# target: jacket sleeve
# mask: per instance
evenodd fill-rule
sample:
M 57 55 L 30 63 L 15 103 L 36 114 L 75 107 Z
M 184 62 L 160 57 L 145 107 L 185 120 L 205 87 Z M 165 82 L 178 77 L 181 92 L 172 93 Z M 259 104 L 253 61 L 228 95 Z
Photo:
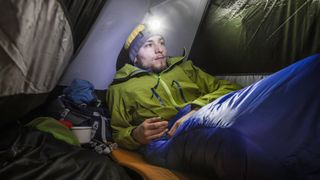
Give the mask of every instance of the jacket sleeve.
M 219 80 L 217 79 L 213 76 L 203 71 L 199 68 L 193 65 L 192 61 L 189 60 L 183 63 L 182 62 L 182 67 L 191 80 L 196 83 L 200 90 L 202 95 L 191 103 L 194 106 L 199 106 L 201 107 L 226 94 L 233 91 L 237 90 L 241 88 L 241 86 L 237 84 L 233 84 L 226 80 Z
M 126 104 L 129 104 L 123 99 L 123 95 L 122 97 L 120 91 L 121 90 L 110 87 L 107 93 L 106 101 L 107 99 L 108 108 L 111 114 L 111 125 L 113 132 L 112 131 L 113 138 L 117 144 L 121 147 L 126 148 L 132 150 L 137 149 L 140 145 L 140 143 L 136 142 L 131 135 L 133 129 L 137 127 L 131 124 L 133 117 L 132 116 L 130 112 L 130 107 L 127 107 Z

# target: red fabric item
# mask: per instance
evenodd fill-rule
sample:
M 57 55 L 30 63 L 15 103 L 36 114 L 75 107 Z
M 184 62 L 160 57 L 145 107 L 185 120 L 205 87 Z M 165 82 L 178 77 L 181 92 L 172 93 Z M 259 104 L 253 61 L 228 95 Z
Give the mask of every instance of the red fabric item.
M 70 129 L 74 126 L 73 125 L 70 121 L 62 119 L 60 119 L 59 122 L 65 126 Z

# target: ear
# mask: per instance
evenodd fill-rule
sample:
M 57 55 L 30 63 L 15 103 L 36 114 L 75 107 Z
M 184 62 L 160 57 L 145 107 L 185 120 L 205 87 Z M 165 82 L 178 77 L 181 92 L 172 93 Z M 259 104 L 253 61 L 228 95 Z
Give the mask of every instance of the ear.
M 133 65 L 137 65 L 137 57 L 135 57 L 135 59 L 133 61 Z

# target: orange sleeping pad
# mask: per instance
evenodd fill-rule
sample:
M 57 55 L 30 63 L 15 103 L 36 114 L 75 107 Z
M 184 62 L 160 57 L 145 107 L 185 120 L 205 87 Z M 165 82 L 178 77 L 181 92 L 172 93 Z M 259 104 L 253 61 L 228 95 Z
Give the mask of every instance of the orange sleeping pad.
M 141 155 L 135 152 L 127 150 L 125 150 L 121 148 L 118 148 L 113 151 L 112 150 L 112 155 L 111 155 L 114 161 L 115 161 L 122 166 L 126 167 L 136 172 L 140 175 L 146 180 L 155 180 L 159 179 L 164 180 L 177 180 L 200 179 L 204 179 L 202 178 L 196 177 L 192 175 L 171 170 L 161 167 L 150 164 L 145 161 Z

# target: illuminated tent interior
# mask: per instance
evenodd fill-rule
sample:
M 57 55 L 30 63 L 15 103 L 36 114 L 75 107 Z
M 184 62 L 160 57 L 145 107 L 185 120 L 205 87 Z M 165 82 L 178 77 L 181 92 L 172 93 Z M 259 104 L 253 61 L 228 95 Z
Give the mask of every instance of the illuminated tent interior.
M 49 177 L 57 179 L 137 179 L 161 177 L 157 172 L 165 179 L 194 178 L 192 174 L 178 172 L 145 164 L 141 170 L 122 157 L 129 154 L 121 150 L 115 159 L 97 154 L 89 150 L 72 146 L 57 140 L 50 134 L 23 126 L 41 115 L 44 107 L 75 79 L 83 79 L 91 82 L 103 103 L 105 103 L 105 94 L 117 70 L 129 61 L 123 49 L 123 45 L 131 30 L 140 22 L 150 23 L 154 20 L 160 22 L 170 56 L 179 56 L 184 54 L 196 65 L 212 75 L 246 86 L 266 77 L 270 74 L 290 65 L 305 57 L 319 53 L 320 47 L 320 0 L 271 0 L 267 1 L 251 0 L 101 0 L 27 0 L 21 1 L 7 0 L 0 3 L 0 105 L 1 109 L 0 132 L 0 179 L 45 179 Z M 144 163 L 139 156 L 134 155 L 126 158 Z

